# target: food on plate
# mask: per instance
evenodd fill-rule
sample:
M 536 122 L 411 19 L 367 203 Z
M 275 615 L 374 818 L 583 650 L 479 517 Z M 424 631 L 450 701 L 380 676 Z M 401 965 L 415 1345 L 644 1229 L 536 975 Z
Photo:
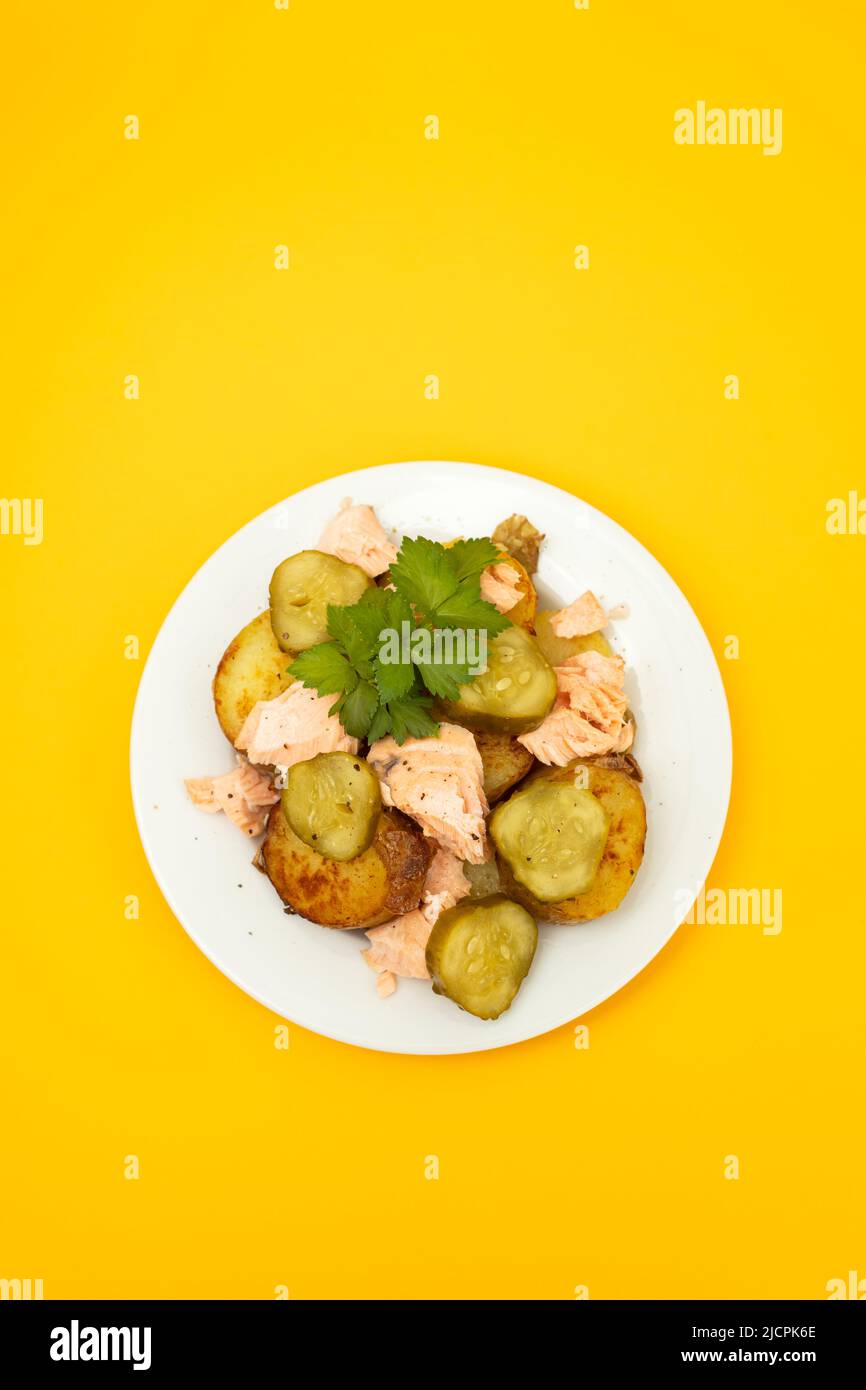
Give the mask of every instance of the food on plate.
M 504 559 L 486 567 L 482 572 L 480 579 L 480 587 L 481 597 L 495 606 L 500 613 L 507 613 L 520 603 L 521 595 L 519 586 L 520 572 L 516 565 L 507 563 Z
M 574 781 L 535 779 L 498 807 L 491 818 L 490 833 L 497 851 L 506 862 L 513 876 L 539 901 L 544 903 L 559 902 L 585 892 L 595 879 L 608 836 L 609 817 L 600 800 Z
M 391 735 L 374 743 L 367 757 L 380 779 L 384 804 L 394 806 L 413 817 L 426 835 L 434 838 L 439 845 L 470 863 L 480 863 L 487 854 L 485 818 L 488 808 L 483 788 L 483 767 L 475 739 L 467 729 L 443 722 L 436 737 L 408 738 L 400 745 Z
M 420 900 L 427 871 L 434 852 L 432 844 L 412 820 L 393 809 L 383 808 L 369 848 L 347 863 L 324 857 L 297 836 L 289 824 L 281 802 L 272 809 L 262 850 L 262 866 L 285 904 L 298 914 L 323 926 L 338 928 L 364 928 L 377 925 L 413 909 Z
M 280 647 L 273 634 L 269 612 L 265 611 L 244 627 L 230 643 L 220 661 L 213 683 L 213 695 L 217 718 L 226 737 L 233 744 L 253 706 L 260 701 L 269 701 L 291 685 L 293 678 L 287 673 L 287 655 Z
M 538 931 L 534 917 L 517 903 L 500 894 L 453 906 L 441 915 L 433 928 L 426 945 L 426 964 L 435 993 L 444 995 L 468 1012 L 484 1020 L 496 1019 L 509 1008 L 530 968 L 537 947 Z
M 261 834 L 267 822 L 267 811 L 279 798 L 267 775 L 241 760 L 238 765 L 227 773 L 215 776 L 187 779 L 185 785 L 190 800 L 200 809 L 208 813 L 224 812 L 231 821 L 247 835 L 251 837 Z
M 552 708 L 557 695 L 557 678 L 541 651 L 533 635 L 519 627 L 512 626 L 495 638 L 488 648 L 486 671 L 460 689 L 458 699 L 444 701 L 443 706 L 450 718 L 473 729 L 519 735 L 538 726 Z
M 327 612 L 329 605 L 340 606 L 356 603 L 373 581 L 360 567 L 319 550 L 307 550 L 289 557 L 274 570 L 270 585 L 270 614 L 274 636 L 284 652 L 300 652 L 328 639 Z
M 646 831 L 646 815 L 643 797 L 637 783 L 624 772 L 600 767 L 583 759 L 563 767 L 541 768 L 533 774 L 531 784 L 574 785 L 577 772 L 579 786 L 598 801 L 607 819 L 608 828 L 596 873 L 587 887 L 570 897 L 554 901 L 541 899 L 514 873 L 517 858 L 512 845 L 507 852 L 501 851 L 494 828 L 492 834 L 496 845 L 503 890 L 539 918 L 556 923 L 576 923 L 592 920 L 616 909 L 628 892 L 642 861 Z M 522 795 L 522 788 L 513 795 Z M 551 861 L 556 865 L 555 853 Z
M 482 761 L 483 785 L 488 805 L 492 805 L 525 776 L 534 764 L 534 757 L 513 735 L 487 732 L 480 730 L 474 733 L 476 745 Z
M 642 860 L 647 823 L 639 768 L 632 751 L 637 726 L 627 697 L 625 665 L 602 631 L 619 610 L 608 610 L 589 588 L 557 610 L 538 608 L 534 576 L 544 535 L 523 516 L 511 516 L 487 536 L 441 542 L 420 536 L 393 543 L 371 507 L 346 501 L 321 530 L 317 548 L 287 557 L 272 574 L 269 607 L 233 638 L 212 682 L 218 722 L 236 751 L 232 770 L 185 783 L 192 804 L 209 813 L 223 812 L 249 839 L 265 834 L 255 858 L 289 912 L 323 927 L 366 932 L 362 953 L 380 999 L 391 997 L 401 979 L 420 981 L 480 1020 L 495 1020 L 511 1005 L 536 955 L 539 922 L 576 924 L 613 911 L 626 895 Z
M 587 590 L 568 606 L 553 613 L 550 620 L 551 629 L 557 637 L 564 638 L 584 637 L 600 631 L 608 624 L 609 616 L 592 591 Z
M 358 751 L 358 741 L 347 734 L 339 719 L 330 713 L 332 702 L 328 696 L 321 696 L 295 681 L 284 691 L 272 700 L 257 703 L 250 712 L 235 740 L 235 747 L 245 753 L 250 762 L 260 765 L 275 765 L 283 769 L 324 752 L 344 751 L 353 754 Z
M 487 860 L 478 865 L 465 865 L 463 870 L 470 885 L 470 895 L 474 898 L 485 897 L 501 892 L 501 883 L 498 864 L 495 855 L 491 855 Z
M 543 764 L 564 766 L 574 757 L 626 752 L 632 743 L 635 726 L 628 716 L 628 703 L 623 689 L 624 663 L 619 656 L 606 657 L 595 651 L 587 651 L 569 658 L 554 669 L 558 690 L 555 706 L 537 728 L 519 736 L 519 741 Z
M 366 963 L 375 970 L 399 977 L 428 979 L 425 952 L 430 932 L 441 914 L 470 893 L 470 885 L 460 860 L 446 850 L 438 849 L 431 863 L 423 886 L 421 906 L 367 932 L 371 945 L 363 953 Z
M 345 499 L 338 513 L 326 526 L 320 538 L 318 549 L 362 569 L 369 577 L 374 578 L 384 573 L 397 557 L 397 548 L 389 540 L 372 507 L 365 505 L 352 505 L 351 499 Z
M 284 813 L 294 833 L 307 845 L 326 858 L 347 862 L 361 855 L 371 844 L 381 815 L 382 803 L 378 780 L 366 762 L 357 756 L 344 752 L 334 751 L 320 754 L 310 759 L 294 763 L 288 771 L 286 785 L 281 798 Z
M 530 576 L 537 571 L 540 547 L 545 537 L 526 517 L 519 514 L 514 514 L 496 526 L 492 534 L 491 541 L 499 545 L 523 566 Z
M 544 656 L 553 667 L 560 665 L 570 657 L 589 650 L 595 650 L 604 655 L 609 656 L 613 655 L 613 649 L 601 632 L 594 632 L 581 637 L 566 638 L 557 635 L 552 628 L 552 620 L 556 614 L 547 610 L 540 610 L 536 613 L 535 626 L 536 639 Z
M 516 557 L 503 553 L 498 561 L 486 568 L 481 574 L 481 597 L 494 605 L 498 611 L 506 613 L 514 624 L 532 631 L 537 602 L 537 594 L 529 573 Z

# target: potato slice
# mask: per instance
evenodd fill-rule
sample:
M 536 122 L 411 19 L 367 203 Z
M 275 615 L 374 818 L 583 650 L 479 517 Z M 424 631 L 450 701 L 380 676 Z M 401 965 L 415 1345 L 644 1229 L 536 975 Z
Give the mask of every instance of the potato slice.
M 627 894 L 642 861 L 646 831 L 646 817 L 644 801 L 637 783 L 623 772 L 594 765 L 586 760 L 576 760 L 565 767 L 540 768 L 523 786 L 532 786 L 538 781 L 574 783 L 577 769 L 582 769 L 577 782 L 598 799 L 609 820 L 609 830 L 595 878 L 586 891 L 563 901 L 541 903 L 514 877 L 504 857 L 498 857 L 503 892 L 521 904 L 539 920 L 568 924 L 592 920 L 614 910 Z
M 531 632 L 533 631 L 537 604 L 537 595 L 533 581 L 526 567 L 513 555 L 504 552 L 500 561 L 516 570 L 519 576 L 518 590 L 521 596 L 518 602 L 507 614 L 513 623 Z
M 292 677 L 286 673 L 294 654 L 282 651 L 273 635 L 269 614 L 267 610 L 244 627 L 228 646 L 218 666 L 213 683 L 213 695 L 217 718 L 227 738 L 233 744 L 256 701 L 272 700 L 292 683 Z
M 332 928 L 366 928 L 378 925 L 417 907 L 435 847 L 414 822 L 394 809 L 383 810 L 370 848 L 346 863 L 323 857 L 294 834 L 279 803 L 272 809 L 262 850 L 263 867 L 282 900 L 297 913 L 314 922 Z
M 555 611 L 547 610 L 538 610 L 535 620 L 535 633 L 538 644 L 543 654 L 552 666 L 560 665 L 573 655 L 589 650 L 594 650 L 608 657 L 614 655 L 611 645 L 600 631 L 582 637 L 565 638 L 557 636 L 553 631 L 550 624 Z
M 533 756 L 516 738 L 508 735 L 479 731 L 474 735 L 482 762 L 484 789 L 489 805 L 493 804 L 507 792 L 529 772 L 534 762 Z

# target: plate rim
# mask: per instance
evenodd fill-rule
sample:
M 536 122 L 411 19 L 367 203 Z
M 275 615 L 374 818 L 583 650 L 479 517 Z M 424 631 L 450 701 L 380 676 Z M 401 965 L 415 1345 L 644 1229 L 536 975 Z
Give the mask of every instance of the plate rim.
M 733 738 L 727 691 L 714 650 L 695 611 L 679 584 L 642 541 L 609 515 L 577 495 L 555 484 L 514 469 L 465 461 L 428 459 L 393 461 L 341 471 L 292 492 L 250 518 L 226 537 L 189 577 L 169 607 L 155 633 L 138 682 L 130 723 L 129 768 L 131 798 L 138 835 L 151 873 L 174 918 L 205 957 L 225 978 L 276 1016 L 337 1043 L 387 1055 L 438 1056 L 468 1055 L 521 1045 L 544 1036 L 588 1014 L 640 976 L 650 963 L 666 948 L 688 914 L 688 907 L 647 955 L 641 952 L 637 967 L 617 974 L 613 983 L 576 1014 L 554 1020 L 520 1038 L 498 1039 L 485 1034 L 465 1043 L 417 1046 L 399 1043 L 387 1047 L 353 1035 L 351 1029 L 336 1031 L 289 1017 L 264 992 L 245 983 L 206 941 L 183 919 L 171 888 L 156 865 L 136 780 L 136 762 L 141 731 L 147 677 L 162 634 L 189 589 L 243 531 L 265 520 L 296 498 L 343 479 L 359 479 L 393 469 L 419 467 L 498 475 L 560 496 L 569 503 L 578 502 L 588 515 L 621 535 L 631 547 L 637 547 L 643 559 L 672 594 L 703 647 L 717 687 L 721 724 L 713 733 L 723 741 L 724 796 L 719 800 L 718 823 L 708 837 L 696 878 L 695 897 L 706 878 L 722 842 L 730 807 L 733 773 Z

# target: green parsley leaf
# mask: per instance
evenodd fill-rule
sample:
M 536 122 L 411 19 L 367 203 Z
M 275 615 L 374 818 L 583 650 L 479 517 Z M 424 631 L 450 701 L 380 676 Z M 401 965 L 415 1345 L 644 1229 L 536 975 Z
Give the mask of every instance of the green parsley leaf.
M 372 744 L 391 732 L 391 718 L 386 705 L 380 704 L 371 721 L 367 734 L 368 742 Z
M 353 690 L 344 696 L 338 703 L 338 713 L 346 732 L 353 737 L 361 739 L 366 737 L 372 720 L 379 706 L 379 694 L 374 685 L 366 681 L 359 681 Z
M 300 680 L 305 687 L 317 690 L 320 695 L 346 693 L 352 691 L 357 683 L 357 675 L 345 654 L 334 641 L 316 645 L 298 654 L 287 670 L 296 680 Z
M 388 706 L 391 722 L 391 731 L 397 743 L 401 745 L 408 736 L 420 737 L 438 736 L 439 726 L 429 713 L 432 700 L 427 696 L 417 695 L 391 701 Z
M 490 638 L 495 637 L 511 625 L 511 621 L 506 614 L 500 613 L 495 606 L 481 598 L 478 577 L 464 579 L 455 591 L 437 609 L 435 617 L 436 626 L 441 627 L 484 629 Z
M 407 662 L 384 662 L 377 658 L 373 661 L 373 676 L 382 703 L 407 695 L 416 684 L 416 669 L 411 660 Z
M 426 688 L 431 695 L 448 700 L 455 700 L 459 698 L 460 687 L 470 682 L 474 678 L 469 672 L 467 664 L 453 663 L 449 665 L 442 662 L 436 663 L 418 663 L 417 669 Z
M 479 575 L 487 566 L 496 562 L 501 558 L 501 551 L 489 538 L 461 539 L 454 542 L 446 551 L 457 582 L 457 584 L 474 575 Z
M 390 567 L 391 579 L 398 593 L 410 602 L 422 620 L 431 618 L 437 607 L 453 593 L 459 582 L 455 568 L 449 558 L 449 553 L 443 545 L 423 537 L 404 538 L 397 558 Z

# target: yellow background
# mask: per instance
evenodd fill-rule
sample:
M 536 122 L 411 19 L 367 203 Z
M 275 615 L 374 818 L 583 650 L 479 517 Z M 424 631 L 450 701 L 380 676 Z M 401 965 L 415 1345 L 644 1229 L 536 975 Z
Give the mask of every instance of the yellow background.
M 854 3 L 605 0 L 414 4 L 268 0 L 34 5 L 16 0 L 4 47 L 6 341 L 2 366 L 2 496 L 45 498 L 44 545 L 1 536 L 4 754 L 0 1277 L 43 1277 L 46 1296 L 272 1297 L 279 1283 L 294 1297 L 572 1297 L 580 1284 L 594 1297 L 824 1296 L 827 1280 L 866 1270 L 863 1102 L 863 657 L 864 537 L 827 535 L 826 500 L 866 486 L 857 402 L 862 399 L 862 291 L 860 7 Z M 784 930 L 767 938 L 758 926 L 685 927 L 640 978 L 589 1016 L 590 1049 L 576 1050 L 571 1026 L 507 1051 L 445 1059 L 374 1055 L 292 1028 L 289 1052 L 274 1049 L 275 1018 L 220 976 L 183 933 L 156 890 L 135 832 L 126 773 L 130 715 L 142 663 L 124 659 L 124 637 L 138 634 L 143 659 L 173 598 L 217 544 L 265 507 L 316 480 L 377 462 L 428 457 L 473 459 L 549 479 L 611 514 L 651 548 L 689 595 L 721 661 L 734 723 L 735 779 L 728 828 L 709 885 L 784 890 Z M 784 108 L 784 152 L 674 146 L 673 111 L 697 102 Z M 125 895 L 140 895 L 141 921 L 124 920 Z M 740 375 L 741 400 L 724 399 L 725 374 Z M 590 246 L 590 270 L 573 269 L 575 244 Z M 139 1155 L 141 1180 L 124 1180 L 125 1155 Z M 128 373 L 140 375 L 141 400 L 123 399 Z M 290 270 L 273 269 L 276 244 L 289 244 Z M 125 115 L 139 115 L 140 140 L 123 139 Z M 723 1179 L 727 1154 L 740 1157 L 740 1180 Z M 423 397 L 429 373 L 441 376 L 441 399 Z M 723 660 L 725 636 L 739 637 L 739 660 Z M 441 1161 L 439 1182 L 424 1179 L 427 1154 Z M 423 138 L 429 114 L 441 121 L 439 142 Z

